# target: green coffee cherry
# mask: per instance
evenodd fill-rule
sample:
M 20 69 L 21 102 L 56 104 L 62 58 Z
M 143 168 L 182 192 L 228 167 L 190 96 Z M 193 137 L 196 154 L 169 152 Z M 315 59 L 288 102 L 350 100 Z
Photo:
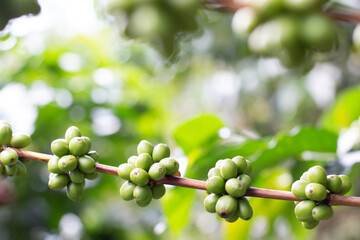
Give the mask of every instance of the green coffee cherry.
M 48 170 L 52 173 L 56 173 L 58 174 L 65 173 L 59 168 L 58 163 L 60 158 L 55 155 L 53 155 L 49 160 L 47 164 L 48 168 Z
M 135 203 L 140 207 L 145 207 L 149 205 L 151 203 L 152 199 L 151 197 L 150 199 L 144 200 L 139 200 L 135 199 Z
M 324 205 L 319 205 L 313 208 L 312 213 L 312 215 L 315 221 L 316 219 L 317 221 L 330 219 L 333 215 L 333 210 L 331 206 L 326 205 L 322 204 Z
M 294 211 L 296 216 L 299 221 L 303 222 L 307 222 L 313 220 L 312 213 L 313 208 L 316 206 L 314 201 L 310 200 L 305 200 L 296 205 L 296 206 Z
M 216 168 L 220 169 L 220 167 L 221 163 L 225 160 L 222 159 L 220 160 L 218 160 L 215 165 Z
M 0 123 L 0 145 L 9 145 L 11 141 L 12 135 L 12 130 L 9 124 L 4 121 Z
M 223 218 L 228 218 L 235 214 L 238 208 L 237 200 L 234 198 L 228 195 L 223 195 L 225 196 L 220 197 L 217 202 L 216 205 L 216 211 L 219 216 Z
M 237 166 L 237 170 L 238 174 L 244 174 L 246 172 L 248 163 L 247 163 L 245 158 L 241 156 L 237 156 L 232 159 L 232 160 L 236 165 Z
M 225 188 L 225 182 L 223 178 L 217 176 L 213 176 L 213 177 L 208 178 L 206 182 L 206 187 L 208 192 L 218 194 L 222 194 L 224 192 Z
M 92 143 L 91 144 L 91 139 L 88 137 L 84 136 L 80 138 L 84 140 L 83 141 L 86 143 L 86 147 L 85 154 L 86 154 L 90 151 Z
M 236 222 L 239 218 L 239 211 L 236 211 L 233 215 L 227 218 L 225 218 L 226 221 L 231 223 Z
M 308 171 L 304 172 L 300 178 L 300 180 L 302 180 L 306 182 L 308 182 L 308 180 L 307 176 L 308 172 L 306 172 Z
M 122 163 L 124 164 L 120 164 L 117 170 L 119 176 L 124 179 L 130 181 L 130 175 L 131 171 L 135 168 L 134 166 L 128 163 Z
M 155 199 L 159 199 L 164 196 L 165 192 L 166 194 L 166 189 L 164 185 L 162 184 L 156 184 L 151 187 L 152 194 L 152 198 Z
M 10 148 L 8 148 L 4 150 L 0 153 L 0 161 L 5 165 L 15 165 L 17 163 L 18 159 L 18 155 L 16 151 Z
M 247 168 L 245 174 L 250 176 L 252 172 L 252 163 L 248 160 L 246 160 L 247 166 Z
M 327 182 L 327 176 L 324 168 L 320 166 L 313 166 L 315 167 L 311 167 L 307 172 L 307 178 L 309 183 L 318 183 L 323 185 L 326 186 Z
M 351 181 L 349 177 L 345 175 L 339 175 L 340 178 L 342 182 L 342 186 L 340 191 L 339 193 L 340 195 L 344 195 L 349 192 L 352 187 L 352 185 Z
M 237 179 L 241 180 L 240 181 L 245 187 L 247 189 L 251 186 L 252 182 L 251 178 L 246 174 L 242 174 L 238 176 Z
M 19 160 L 16 164 L 17 169 L 16 176 L 18 177 L 22 177 L 26 176 L 27 172 L 26 166 L 20 161 Z
M 208 178 L 212 177 L 213 176 L 217 176 L 222 177 L 220 171 L 220 169 L 215 167 L 213 168 L 211 168 L 208 173 Z
M 72 139 L 76 137 L 81 137 L 81 133 L 79 129 L 75 126 L 72 126 L 70 127 L 66 130 L 65 137 L 67 143 L 69 143 L 71 140 Z
M 78 167 L 82 172 L 87 173 L 91 173 L 95 171 L 96 169 L 96 162 L 89 156 L 85 155 L 80 157 L 79 156 L 78 163 Z
M 307 197 L 305 193 L 305 189 L 308 183 L 302 180 L 297 180 L 292 184 L 291 191 L 295 196 L 301 199 L 307 199 Z
M 59 169 L 63 171 L 64 172 L 68 172 L 73 170 L 77 168 L 78 164 L 78 160 L 75 156 L 71 155 L 65 155 L 59 159 L 58 164 Z
M 251 206 L 248 200 L 244 197 L 243 197 L 238 200 L 238 213 L 240 218 L 246 221 L 252 218 L 253 214 L 253 211 Z
M 96 162 L 98 162 L 99 158 L 99 156 L 97 152 L 93 150 L 91 151 L 90 151 L 86 154 L 89 156 Z
M 318 226 L 319 222 L 320 221 L 315 220 L 311 220 L 307 222 L 302 222 L 303 227 L 306 229 L 312 229 Z
M 17 173 L 17 166 L 16 164 L 14 165 L 5 165 L 5 171 L 7 176 L 15 176 Z
M 212 193 L 208 195 L 204 200 L 204 206 L 206 211 L 211 213 L 215 213 L 216 211 L 216 204 L 218 200 L 221 196 L 222 195 L 218 195 L 216 194 Z
M 134 188 L 133 195 L 135 199 L 137 204 L 142 206 L 145 205 L 145 206 L 149 204 L 149 198 L 151 202 L 152 196 L 152 192 L 149 186 L 145 185 L 147 186 L 137 186 Z
M 137 158 L 135 162 L 135 167 L 137 168 L 141 168 L 145 170 L 146 171 L 148 171 L 152 165 L 153 164 L 153 160 L 151 156 L 147 153 L 141 153 Z
M 138 145 L 137 149 L 138 155 L 142 154 L 143 153 L 147 153 L 151 156 L 153 152 L 154 147 L 153 146 L 151 143 L 145 140 L 142 140 Z
M 166 158 L 170 156 L 170 148 L 165 144 L 161 143 L 159 144 L 158 144 L 154 147 L 152 155 L 154 162 L 159 162 L 161 159 Z
M 69 148 L 68 144 L 65 139 L 57 139 L 53 141 L 52 140 L 51 146 L 51 150 L 53 154 L 59 157 L 65 156 L 65 155 L 69 154 Z
M 87 153 L 88 147 L 88 142 L 82 138 L 80 137 L 75 137 L 71 139 L 69 143 L 69 149 L 71 153 L 72 154 L 76 156 L 81 156 Z
M 69 172 L 69 176 L 71 181 L 75 183 L 82 183 L 84 181 L 85 177 L 84 178 L 84 173 L 78 169 L 76 169 L 74 170 Z
M 149 175 L 152 180 L 159 180 L 163 178 L 166 174 L 166 169 L 163 168 L 160 163 L 154 163 L 150 168 L 148 172 Z
M 22 148 L 28 146 L 30 144 L 31 140 L 30 136 L 26 134 L 21 133 L 17 133 L 17 134 L 12 135 L 12 139 L 11 140 L 10 145 L 15 148 Z
M 126 201 L 130 201 L 130 200 L 134 199 L 133 193 L 136 186 L 135 184 L 129 181 L 127 181 L 121 186 L 120 191 L 120 195 L 122 199 Z
M 129 157 L 127 161 L 128 163 L 133 165 L 135 168 L 135 164 L 136 162 L 137 156 L 132 156 L 130 157 Z
M 326 186 L 328 190 L 332 193 L 339 193 L 342 187 L 342 182 L 340 177 L 336 175 L 328 175 L 327 178 L 327 184 Z
M 161 160 L 160 163 L 161 166 L 166 169 L 166 175 L 172 175 L 176 173 L 179 169 L 179 164 L 175 159 L 169 158 L 165 158 Z
M 327 191 L 325 187 L 322 185 L 318 183 L 308 183 L 305 189 L 305 194 L 307 197 L 308 198 L 315 201 L 321 201 L 325 199 L 326 199 L 327 195 Z
M 220 169 L 221 176 L 226 180 L 230 179 L 231 178 L 236 178 L 237 176 L 237 166 L 233 161 L 229 159 L 226 159 L 221 162 Z
M 69 175 L 63 174 L 53 174 L 49 179 L 48 185 L 50 189 L 57 191 L 59 191 L 65 187 L 69 182 L 70 180 L 68 176 Z
M 235 198 L 242 197 L 245 193 L 247 188 L 246 187 L 240 180 L 235 178 L 230 178 L 232 179 L 227 180 L 225 184 L 225 189 L 228 194 Z
M 95 180 L 99 175 L 99 173 L 95 171 L 91 173 L 84 173 L 84 177 L 89 180 Z
M 75 202 L 80 201 L 82 199 L 84 192 L 84 185 L 81 183 L 76 183 L 70 182 L 67 186 L 67 195 L 69 198 L 71 200 Z
M 130 174 L 130 180 L 134 183 L 139 186 L 144 186 L 148 184 L 149 180 L 149 174 L 144 170 L 140 168 L 136 168 L 132 170 Z

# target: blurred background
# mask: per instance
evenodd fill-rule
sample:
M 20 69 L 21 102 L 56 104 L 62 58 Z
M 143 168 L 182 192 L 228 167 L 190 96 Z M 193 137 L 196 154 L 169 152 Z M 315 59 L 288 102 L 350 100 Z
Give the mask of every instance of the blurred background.
M 335 38 L 327 51 L 314 50 L 302 43 L 289 47 L 281 45 L 281 53 L 306 52 L 301 57 L 289 58 L 269 52 L 256 51 L 248 40 L 254 34 L 239 34 L 231 1 L 170 0 L 166 1 L 154 0 L 143 6 L 145 1 L 39 0 L 38 4 L 32 0 L 7 1 L 1 2 L 0 61 L 0 119 L 4 119 L 12 125 L 14 132 L 30 133 L 33 141 L 28 150 L 51 154 L 50 141 L 62 137 L 69 126 L 77 125 L 83 134 L 92 138 L 94 149 L 100 153 L 100 163 L 117 166 L 136 153 L 136 146 L 143 138 L 154 143 L 165 142 L 172 148 L 171 155 L 180 162 L 182 176 L 205 180 L 208 171 L 218 159 L 242 155 L 254 162 L 253 186 L 290 191 L 292 182 L 298 179 L 304 171 L 316 164 L 324 166 L 329 174 L 349 174 L 353 182 L 353 189 L 350 195 L 359 196 L 360 126 L 360 26 L 356 28 L 356 21 L 330 21 Z M 47 185 L 49 172 L 45 163 L 29 162 L 27 176 L 23 178 L 8 178 L 0 183 L 7 192 L 14 192 L 15 198 L 0 207 L 0 239 L 235 239 L 359 239 L 360 209 L 352 207 L 335 207 L 334 218 L 323 222 L 314 230 L 305 230 L 294 217 L 294 202 L 250 198 L 255 216 L 249 221 L 239 220 L 235 223 L 227 223 L 204 211 L 202 202 L 206 195 L 203 191 L 169 187 L 164 198 L 145 208 L 138 208 L 133 201 L 125 202 L 119 197 L 119 189 L 122 183 L 119 178 L 103 174 L 96 181 L 87 183 L 83 200 L 76 203 L 69 200 L 64 192 L 52 192 Z M 335 1 L 310 11 L 319 12 L 334 9 L 360 9 L 359 0 Z M 255 24 L 264 23 L 282 14 L 291 17 L 299 12 L 275 10 Z M 274 32 L 264 32 L 271 37 Z M 234 2 L 240 5 L 247 1 Z

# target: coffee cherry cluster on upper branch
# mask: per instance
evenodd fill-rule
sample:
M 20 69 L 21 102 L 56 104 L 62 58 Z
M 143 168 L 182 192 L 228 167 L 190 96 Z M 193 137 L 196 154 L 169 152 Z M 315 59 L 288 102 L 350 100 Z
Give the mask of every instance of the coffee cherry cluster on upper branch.
M 311 168 L 301 176 L 300 180 L 295 181 L 292 185 L 291 192 L 297 197 L 304 200 L 298 203 L 295 208 L 295 214 L 298 220 L 301 221 L 304 228 L 309 229 L 315 228 L 319 223 L 319 221 L 328 219 L 332 217 L 333 213 L 332 207 L 328 204 L 327 197 L 329 193 L 344 195 L 350 191 L 352 185 L 348 176 L 344 175 L 327 175 L 323 167 L 319 166 L 315 166 Z
M 179 163 L 174 159 L 170 157 L 170 149 L 166 144 L 160 143 L 154 147 L 151 143 L 145 140 L 142 140 L 137 147 L 138 156 L 131 156 L 126 163 L 120 164 L 118 168 L 118 173 L 121 178 L 127 181 L 120 187 L 120 194 L 121 198 L 127 201 L 134 199 L 138 206 L 143 207 L 149 205 L 152 199 L 160 199 L 165 194 L 166 190 L 163 184 L 156 184 L 156 181 L 161 179 L 166 175 L 173 175 L 177 174 L 179 167 Z
M 145 1 L 137 0 L 111 0 L 108 6 L 109 13 L 115 16 L 122 16 L 124 17 L 117 20 L 122 23 L 126 23 L 125 32 L 126 35 L 131 38 L 139 38 L 150 42 L 155 47 L 161 51 L 165 56 L 169 56 L 173 53 L 176 46 L 176 40 L 182 35 L 187 32 L 192 32 L 196 30 L 198 26 L 197 19 L 197 13 L 200 2 L 199 0 L 149 0 Z
M 13 176 L 17 176 L 22 177 L 26 175 L 27 171 L 26 167 L 23 162 L 27 160 L 20 158 L 15 150 L 9 147 L 18 148 L 22 148 L 27 146 L 30 144 L 31 140 L 30 136 L 26 134 L 22 133 L 17 133 L 13 134 L 11 126 L 6 121 L 2 120 L 0 122 L 0 174 L 2 177 Z
M 90 151 L 91 147 L 91 142 L 90 138 L 81 135 L 80 131 L 76 126 L 71 126 L 66 130 L 65 139 L 60 139 L 54 140 L 51 144 L 51 150 L 54 155 L 48 162 L 48 169 L 50 172 L 48 185 L 53 190 L 59 191 L 66 186 L 67 188 L 67 196 L 74 201 L 80 201 L 83 195 L 85 184 L 85 179 L 93 180 L 97 178 L 98 174 L 95 170 L 98 159 L 98 155 L 96 151 Z
M 248 201 L 244 196 L 245 192 L 250 186 L 252 182 L 250 176 L 252 169 L 252 163 L 240 156 L 237 156 L 232 159 L 226 159 L 217 161 L 216 166 L 208 171 L 208 178 L 206 182 L 206 189 L 209 194 L 204 201 L 205 210 L 211 213 L 217 213 L 222 218 L 229 222 L 234 222 L 240 218 L 244 220 L 248 220 L 252 217 L 253 213 L 252 209 Z
M 240 36 L 244 36 L 248 35 L 248 46 L 252 52 L 265 56 L 277 57 L 285 67 L 291 68 L 298 66 L 303 63 L 308 63 L 312 56 L 318 53 L 328 52 L 336 48 L 338 41 L 338 35 L 336 29 L 336 25 L 329 17 L 322 13 L 322 9 L 328 0 L 266 0 L 262 1 L 246 0 L 239 0 L 237 1 L 247 6 L 238 10 L 233 17 L 232 26 L 235 33 Z

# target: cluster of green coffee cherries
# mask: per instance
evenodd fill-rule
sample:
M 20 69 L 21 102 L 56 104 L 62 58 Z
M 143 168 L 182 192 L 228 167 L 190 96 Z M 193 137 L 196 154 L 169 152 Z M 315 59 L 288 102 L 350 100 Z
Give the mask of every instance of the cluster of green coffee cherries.
M 338 35 L 335 22 L 322 12 L 322 9 L 329 0 L 265 0 L 261 1 L 247 0 L 239 0 L 237 1 L 247 6 L 240 9 L 236 12 L 233 18 L 232 25 L 233 30 L 239 37 L 248 36 L 248 47 L 253 52 L 265 56 L 277 57 L 284 66 L 290 68 L 296 67 L 302 64 L 308 64 L 314 55 L 319 56 L 319 53 L 329 52 L 337 47 L 338 39 Z
M 17 133 L 13 134 L 11 126 L 6 121 L 2 120 L 0 122 L 0 175 L 4 178 L 9 176 L 13 176 L 24 177 L 27 172 L 26 166 L 24 164 L 26 161 L 26 159 L 19 158 L 17 152 L 13 148 L 22 148 L 27 146 L 30 144 L 31 140 L 30 136 L 26 134 L 22 133 Z
M 131 156 L 126 163 L 120 164 L 118 168 L 118 175 L 123 179 L 127 181 L 121 185 L 120 194 L 121 198 L 127 201 L 135 199 L 136 204 L 141 207 L 145 207 L 150 204 L 152 199 L 160 199 L 165 194 L 166 190 L 163 184 L 157 184 L 156 181 L 161 179 L 167 175 L 174 175 L 178 173 L 179 163 L 174 159 L 170 157 L 170 149 L 167 145 L 162 143 L 158 144 L 154 147 L 151 143 L 145 140 L 142 140 L 137 147 L 138 156 Z
M 208 178 L 206 182 L 206 188 L 209 195 L 204 199 L 204 206 L 206 210 L 211 213 L 217 213 L 218 216 L 229 222 L 235 222 L 240 218 L 244 220 L 248 220 L 253 216 L 253 211 L 248 201 L 244 196 L 247 190 L 250 186 L 252 182 L 251 178 L 249 176 L 252 170 L 252 165 L 250 161 L 240 156 L 237 156 L 231 159 L 218 160 L 214 168 L 211 168 L 208 173 Z
M 48 162 L 48 169 L 50 172 L 48 186 L 53 190 L 58 191 L 62 190 L 66 185 L 67 189 L 67 196 L 74 201 L 79 201 L 83 196 L 85 184 L 85 179 L 93 180 L 97 178 L 98 174 L 95 170 L 98 159 L 98 155 L 96 151 L 90 151 L 91 147 L 91 142 L 90 138 L 81 135 L 80 131 L 76 126 L 71 126 L 66 130 L 65 139 L 56 139 L 51 144 L 51 150 L 54 155 L 50 159 Z
M 330 219 L 333 215 L 333 209 L 328 203 L 327 197 L 329 193 L 344 195 L 349 192 L 352 186 L 351 182 L 348 176 L 344 175 L 326 175 L 325 169 L 320 166 L 313 166 L 301 176 L 300 180 L 295 181 L 292 185 L 291 192 L 297 197 L 304 200 L 300 202 L 295 202 L 296 205 L 295 210 L 295 214 L 298 220 L 302 222 L 303 227 L 307 229 L 313 229 L 318 225 L 320 221 Z

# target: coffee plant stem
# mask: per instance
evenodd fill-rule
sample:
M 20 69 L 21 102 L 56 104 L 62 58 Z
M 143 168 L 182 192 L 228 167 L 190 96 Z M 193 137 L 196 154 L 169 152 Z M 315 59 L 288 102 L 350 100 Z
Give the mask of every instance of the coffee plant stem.
M 276 190 L 259 188 L 250 187 L 245 194 L 245 196 L 273 199 L 281 200 L 298 201 L 302 200 L 294 196 L 291 192 L 287 191 Z M 164 184 L 183 187 L 197 189 L 206 191 L 206 185 L 204 181 L 173 176 L 166 176 L 160 180 L 155 182 L 159 184 Z M 329 199 L 329 204 L 334 205 L 353 206 L 360 207 L 360 197 L 345 196 L 334 194 L 330 194 Z M 20 157 L 37 161 L 48 162 L 52 155 L 34 152 L 21 150 L 14 148 L 13 149 L 17 152 Z M 118 176 L 117 167 L 96 163 L 96 171 L 107 174 Z

